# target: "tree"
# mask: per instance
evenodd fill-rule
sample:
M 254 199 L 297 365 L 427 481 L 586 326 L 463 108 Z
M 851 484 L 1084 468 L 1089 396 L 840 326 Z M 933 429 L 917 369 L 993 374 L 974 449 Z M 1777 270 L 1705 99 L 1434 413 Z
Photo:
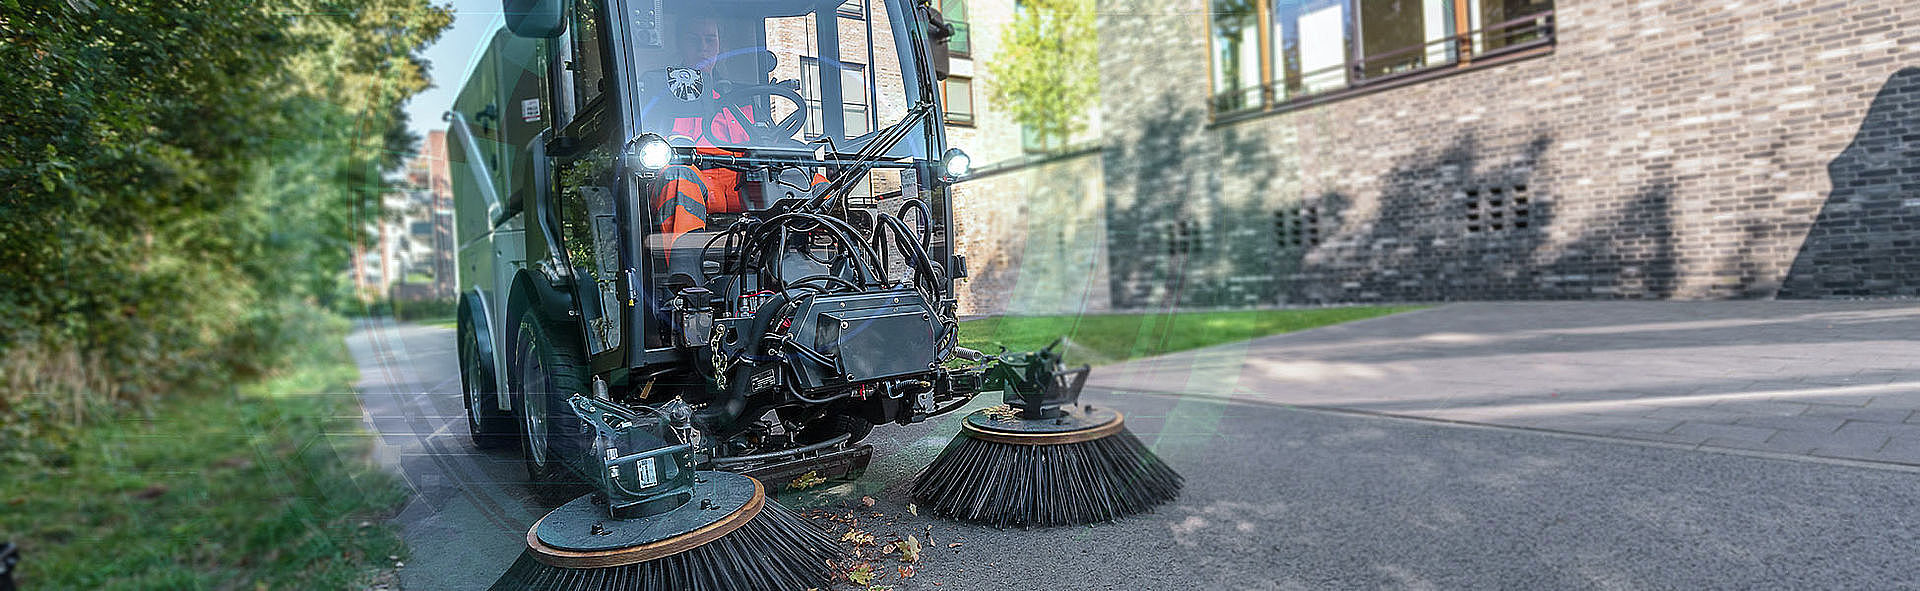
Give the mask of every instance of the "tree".
M 387 150 L 406 141 L 397 104 L 428 85 L 416 53 L 452 21 L 448 11 L 425 0 L 198 0 L 190 3 L 137 0 L 0 0 L 0 104 L 0 285 L 0 349 L 8 368 L 32 367 L 38 359 L 85 359 L 79 374 L 97 376 L 111 391 L 75 386 L 73 400 L 91 396 L 112 405 L 270 369 L 288 348 L 282 332 L 297 309 L 336 294 L 357 207 L 376 195 L 384 170 L 399 162 Z M 60 384 L 24 383 L 52 373 L 0 369 L 0 424 L 49 412 L 19 406 L 49 403 Z
M 998 52 L 987 65 L 992 79 L 992 98 L 1009 112 L 1014 120 L 1039 136 L 1044 150 L 1053 151 L 1063 148 L 1067 139 L 1085 128 L 1087 113 L 1097 104 L 1098 78 L 1094 0 L 1021 0 L 1013 22 L 1003 33 Z

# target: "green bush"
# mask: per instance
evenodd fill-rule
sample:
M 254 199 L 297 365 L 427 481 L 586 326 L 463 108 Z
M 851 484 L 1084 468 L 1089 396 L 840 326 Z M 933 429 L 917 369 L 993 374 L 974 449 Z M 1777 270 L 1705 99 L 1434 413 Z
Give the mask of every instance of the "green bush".
M 95 421 L 77 430 L 74 444 L 55 449 L 59 460 L 8 463 L 7 478 L 0 478 L 0 536 L 18 543 L 27 558 L 14 577 L 26 589 L 367 589 L 371 573 L 393 565 L 392 557 L 407 554 L 391 525 L 382 522 L 406 497 L 405 487 L 369 460 L 370 439 L 360 435 L 355 398 L 335 395 L 351 389 L 358 375 L 341 339 L 347 324 L 336 316 L 312 308 L 287 312 L 301 321 L 285 323 L 299 347 L 272 378 L 172 398 L 150 406 L 139 420 Z
M 450 23 L 448 11 L 425 0 L 205 0 L 183 4 L 132 0 L 0 0 L 0 137 L 0 298 L 0 449 L 59 439 L 58 431 L 136 408 L 161 395 L 206 389 L 283 367 L 305 307 L 339 305 L 349 248 L 384 187 L 383 176 L 413 145 L 399 106 L 427 84 L 416 51 Z

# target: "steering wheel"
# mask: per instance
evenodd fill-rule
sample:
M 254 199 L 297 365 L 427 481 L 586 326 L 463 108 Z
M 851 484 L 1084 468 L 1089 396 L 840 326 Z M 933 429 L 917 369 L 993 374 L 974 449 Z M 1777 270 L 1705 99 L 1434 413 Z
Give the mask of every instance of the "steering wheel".
M 722 111 L 730 115 L 756 144 L 769 145 L 779 142 L 805 143 L 794 139 L 807 121 L 808 111 L 805 101 L 798 92 L 785 86 L 763 84 L 731 89 L 720 96 L 718 100 Z M 794 111 L 781 120 L 770 124 L 751 121 L 743 115 L 741 107 L 753 105 L 753 99 L 763 96 L 767 97 L 770 112 L 772 103 L 771 99 L 776 97 L 788 100 L 795 107 Z

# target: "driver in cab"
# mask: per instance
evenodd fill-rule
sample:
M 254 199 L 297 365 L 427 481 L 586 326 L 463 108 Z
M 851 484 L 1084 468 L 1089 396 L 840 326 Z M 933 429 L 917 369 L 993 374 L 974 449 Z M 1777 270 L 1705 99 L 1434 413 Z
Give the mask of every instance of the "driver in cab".
M 710 213 L 738 213 L 746 210 L 739 189 L 739 171 L 719 167 L 700 169 L 677 163 L 663 169 L 660 177 L 664 184 L 652 201 L 655 221 L 668 249 L 681 234 L 706 228 Z M 720 27 L 715 18 L 690 17 L 678 27 L 675 42 L 681 66 L 667 68 L 665 93 L 656 93 L 655 100 L 695 100 L 701 93 L 716 99 L 720 96 L 714 88 L 714 63 L 720 59 Z M 697 152 L 718 155 L 740 155 L 718 146 L 743 144 L 751 137 L 732 112 L 737 110 L 751 125 L 755 116 L 750 105 L 743 105 L 704 116 L 679 116 L 674 119 L 670 141 L 676 143 L 691 140 Z

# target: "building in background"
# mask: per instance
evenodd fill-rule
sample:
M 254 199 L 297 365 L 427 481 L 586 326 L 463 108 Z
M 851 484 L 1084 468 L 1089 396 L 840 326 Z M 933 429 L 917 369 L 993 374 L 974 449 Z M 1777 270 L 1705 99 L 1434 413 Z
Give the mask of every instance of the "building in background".
M 451 299 L 456 296 L 457 284 L 456 248 L 453 221 L 453 207 L 447 137 L 445 130 L 433 130 L 427 135 L 420 158 L 425 177 L 414 182 L 416 187 L 426 187 L 431 196 L 432 248 L 432 296 L 436 299 Z
M 968 26 L 966 54 L 946 88 L 954 142 L 978 155 L 983 173 L 960 186 L 956 204 L 961 251 L 971 259 L 973 276 L 961 290 L 963 311 L 976 314 L 1270 306 L 1334 303 L 1567 298 L 1920 297 L 1920 140 L 1920 0 L 1851 4 L 1803 0 L 1721 5 L 1633 0 L 1102 0 L 1098 13 L 1100 89 L 1090 156 L 1028 157 L 990 99 L 995 41 L 1015 10 L 1010 2 L 947 2 Z
M 452 200 L 444 131 L 433 131 L 425 140 L 422 153 L 410 161 L 400 177 L 389 180 L 395 189 L 382 196 L 380 210 L 367 221 L 363 238 L 368 242 L 356 246 L 350 273 L 356 291 L 364 301 L 387 299 L 416 301 L 453 299 L 456 285 L 452 220 Z
M 1088 129 L 1048 152 L 993 99 L 995 75 L 990 66 L 1001 50 L 1002 33 L 1011 25 L 1019 9 L 1016 0 L 942 0 L 942 15 L 957 30 L 950 42 L 951 74 L 941 87 L 949 143 L 967 151 L 976 164 L 976 174 L 953 189 L 957 250 L 968 258 L 970 276 L 957 289 L 962 315 L 1027 314 L 1066 314 L 1104 311 L 1110 308 L 1106 275 L 1105 202 L 1099 157 L 1100 124 L 1097 112 L 1087 114 Z

